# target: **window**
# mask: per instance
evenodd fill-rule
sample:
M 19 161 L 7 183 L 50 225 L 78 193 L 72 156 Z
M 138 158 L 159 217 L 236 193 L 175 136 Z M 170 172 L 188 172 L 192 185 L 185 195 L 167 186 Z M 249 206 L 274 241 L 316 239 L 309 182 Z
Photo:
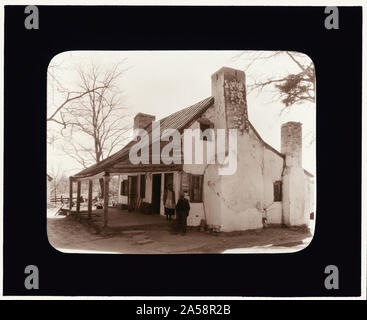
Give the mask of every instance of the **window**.
M 282 182 L 280 181 L 275 181 L 273 185 L 274 191 L 274 201 L 282 201 Z
M 201 137 L 203 141 L 213 141 L 212 133 L 210 130 L 208 135 L 203 135 L 204 131 L 208 129 L 210 129 L 214 127 L 212 123 L 210 121 L 206 121 L 202 120 L 200 123 Z
M 120 195 L 125 196 L 129 195 L 128 194 L 128 180 L 122 180 L 121 183 L 120 191 Z
M 145 173 L 144 175 L 140 175 L 140 198 L 145 198 L 145 190 L 146 182 L 146 178 Z
M 190 192 L 190 202 L 202 202 L 203 200 L 203 175 L 191 175 Z

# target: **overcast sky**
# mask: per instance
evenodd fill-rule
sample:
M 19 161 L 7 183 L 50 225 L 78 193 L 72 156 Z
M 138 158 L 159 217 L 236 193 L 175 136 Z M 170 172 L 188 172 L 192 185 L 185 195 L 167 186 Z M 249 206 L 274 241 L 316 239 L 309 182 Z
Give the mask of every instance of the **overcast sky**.
M 86 66 L 92 62 L 106 68 L 125 59 L 124 65 L 129 68 L 120 80 L 119 87 L 123 95 L 123 103 L 128 108 L 129 120 L 133 122 L 132 118 L 136 113 L 141 112 L 155 115 L 159 119 L 208 97 L 211 96 L 211 75 L 223 66 L 235 68 L 243 70 L 248 61 L 245 57 L 235 58 L 241 52 L 233 51 L 101 51 L 73 51 L 59 54 L 52 59 L 51 65 L 55 66 L 54 74 L 63 86 L 71 90 L 76 89 L 77 79 L 76 69 L 80 66 Z M 252 93 L 247 96 L 249 119 L 265 141 L 280 151 L 280 127 L 282 123 L 289 121 L 297 121 L 302 122 L 304 139 L 303 154 L 303 167 L 314 174 L 315 170 L 315 143 L 309 144 L 310 139 L 315 133 L 315 104 L 308 103 L 292 106 L 289 112 L 283 112 L 280 116 L 280 110 L 285 106 L 280 103 L 272 101 L 272 93 L 269 87 L 258 94 Z M 246 71 L 247 85 L 255 79 L 263 78 L 269 75 L 278 75 L 299 71 L 297 66 L 286 57 L 281 57 L 268 61 L 264 61 L 253 65 Z M 74 174 L 82 169 L 78 163 L 62 152 L 58 143 L 47 146 L 48 166 L 48 171 L 65 171 L 66 175 Z M 55 83 L 48 76 L 48 90 L 47 94 L 49 114 L 52 108 L 63 100 L 63 95 L 57 91 Z M 51 124 L 52 130 L 58 130 L 57 125 Z M 246 56 L 251 57 L 251 53 Z

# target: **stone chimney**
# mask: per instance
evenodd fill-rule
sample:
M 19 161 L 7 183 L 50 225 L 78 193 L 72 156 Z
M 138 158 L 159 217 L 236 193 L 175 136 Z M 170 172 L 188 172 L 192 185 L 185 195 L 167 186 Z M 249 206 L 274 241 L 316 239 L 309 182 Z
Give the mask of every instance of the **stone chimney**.
M 242 132 L 244 131 L 248 131 L 249 126 L 248 121 L 248 115 L 246 97 L 246 89 L 245 74 L 243 71 L 225 67 L 223 67 L 211 76 L 212 86 L 212 95 L 215 100 L 215 122 L 217 128 L 238 129 Z
M 286 166 L 302 167 L 302 123 L 298 122 L 286 122 L 281 127 L 281 151 L 286 157 Z
M 302 124 L 299 122 L 287 122 L 281 126 L 281 151 L 285 156 L 285 165 L 282 182 L 282 190 L 283 222 L 285 225 L 292 226 L 309 225 L 309 217 L 307 212 L 305 212 L 305 193 L 304 189 L 305 185 L 305 177 L 302 165 Z
M 153 121 L 155 121 L 156 116 L 142 113 L 138 113 L 134 118 L 134 127 L 133 125 L 134 130 L 137 129 L 143 129 L 149 124 Z

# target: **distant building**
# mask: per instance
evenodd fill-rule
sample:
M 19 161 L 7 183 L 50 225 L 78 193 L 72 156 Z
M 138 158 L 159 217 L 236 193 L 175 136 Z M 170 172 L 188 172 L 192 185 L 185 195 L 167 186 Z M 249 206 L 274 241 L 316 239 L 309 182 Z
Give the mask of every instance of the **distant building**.
M 218 175 L 219 164 L 173 164 L 167 165 L 162 162 L 158 164 L 131 164 L 129 157 L 129 150 L 137 142 L 131 141 L 121 150 L 103 161 L 86 169 L 71 177 L 72 181 L 79 181 L 104 177 L 107 182 L 110 176 L 115 175 L 119 176 L 119 203 L 125 205 L 131 210 L 137 210 L 143 205 L 153 213 L 164 215 L 163 193 L 166 186 L 172 183 L 177 196 L 181 189 L 186 192 L 190 201 L 191 211 L 188 220 L 189 225 L 198 227 L 203 219 L 208 227 L 220 231 L 233 231 L 263 228 L 264 217 L 271 224 L 282 224 L 290 226 L 309 224 L 310 213 L 314 211 L 314 176 L 302 168 L 302 123 L 290 122 L 283 124 L 280 130 L 281 138 L 281 151 L 279 152 L 263 140 L 248 118 L 246 95 L 245 72 L 229 68 L 222 68 L 211 76 L 212 96 L 160 120 L 161 133 L 164 129 L 178 129 L 183 140 L 183 130 L 199 128 L 203 131 L 208 128 L 218 129 L 237 129 L 237 172 L 233 175 Z M 134 128 L 143 128 L 151 135 L 154 116 L 138 113 L 134 120 Z M 205 152 L 209 137 L 202 137 Z M 167 142 L 161 142 L 162 149 Z

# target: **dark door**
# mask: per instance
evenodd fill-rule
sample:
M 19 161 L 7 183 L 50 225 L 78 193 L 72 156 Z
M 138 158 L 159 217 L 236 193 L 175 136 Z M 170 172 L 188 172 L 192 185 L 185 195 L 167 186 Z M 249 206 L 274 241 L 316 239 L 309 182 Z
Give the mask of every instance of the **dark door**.
M 158 214 L 160 213 L 160 209 L 161 187 L 161 174 L 153 174 L 152 185 L 152 213 Z
M 136 176 L 128 176 L 129 195 L 128 196 L 128 210 L 131 211 L 136 211 L 137 209 L 137 187 L 138 177 Z

